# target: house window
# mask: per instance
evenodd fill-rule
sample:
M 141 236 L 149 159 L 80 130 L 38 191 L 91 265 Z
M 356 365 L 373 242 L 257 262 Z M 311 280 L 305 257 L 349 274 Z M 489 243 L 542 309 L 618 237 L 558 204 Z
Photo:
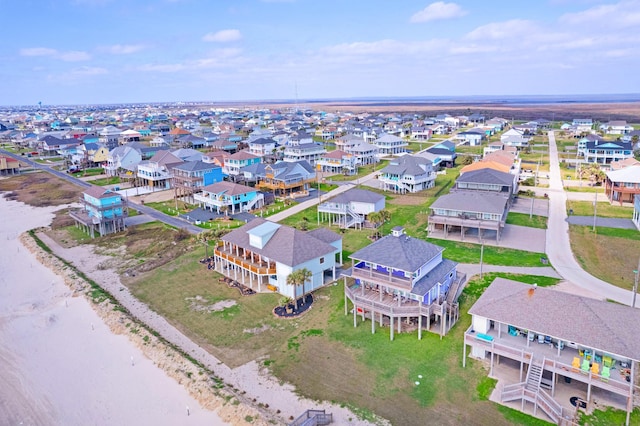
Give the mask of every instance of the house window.
M 325 260 L 325 259 L 324 257 L 320 257 L 319 262 L 320 264 L 324 264 Z

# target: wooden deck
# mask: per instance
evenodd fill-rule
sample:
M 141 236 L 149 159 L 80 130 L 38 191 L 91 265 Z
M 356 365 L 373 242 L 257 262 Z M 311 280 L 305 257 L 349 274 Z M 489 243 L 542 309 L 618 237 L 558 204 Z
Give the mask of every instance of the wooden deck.
M 276 275 L 276 267 L 270 267 L 266 262 L 262 262 L 258 263 L 252 261 L 248 258 L 234 254 L 217 247 L 214 251 L 215 255 L 219 257 L 245 269 L 256 274 L 261 275 Z
M 512 359 L 525 364 L 529 364 L 533 358 L 540 362 L 544 359 L 544 370 L 588 384 L 626 397 L 630 395 L 632 384 L 626 381 L 626 377 L 622 373 L 622 369 L 618 366 L 611 370 L 609 380 L 603 380 L 602 376 L 591 372 L 584 372 L 571 366 L 574 357 L 580 357 L 578 350 L 566 346 L 560 351 L 554 346 L 544 343 L 537 343 L 537 340 L 531 341 L 521 336 L 512 336 L 503 331 L 499 338 L 497 331 L 492 330 L 482 336 L 488 336 L 494 340 L 481 339 L 477 333 L 473 333 L 469 327 L 464 336 L 464 343 L 473 347 L 480 347 L 491 353 Z

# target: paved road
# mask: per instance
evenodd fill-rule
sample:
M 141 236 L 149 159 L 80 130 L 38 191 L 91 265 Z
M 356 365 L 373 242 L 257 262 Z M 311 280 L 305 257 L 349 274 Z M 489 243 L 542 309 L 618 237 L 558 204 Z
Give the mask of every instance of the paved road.
M 610 218 L 596 217 L 596 227 L 604 227 L 626 229 L 636 229 L 635 225 L 631 219 L 614 218 Z M 575 225 L 588 226 L 593 226 L 594 220 L 594 216 L 578 216 L 572 215 L 567 218 L 569 224 Z
M 146 215 L 154 219 L 175 227 L 185 229 L 192 234 L 198 234 L 202 232 L 202 229 L 183 220 L 176 217 L 169 216 L 161 212 L 130 200 L 128 202 L 130 206 L 141 213 Z M 23 157 L 4 150 L 0 149 L 0 153 L 7 155 L 22 162 L 35 169 L 45 171 L 80 187 L 87 188 L 92 185 L 80 179 L 66 173 L 54 169 L 47 165 L 40 164 L 28 158 Z
M 567 195 L 563 189 L 559 164 L 558 153 L 554 131 L 549 131 L 550 185 L 548 189 L 549 199 L 549 216 L 546 243 L 546 253 L 551 263 L 563 278 L 587 290 L 598 294 L 604 298 L 613 300 L 620 303 L 630 305 L 632 300 L 632 292 L 612 285 L 592 276 L 582 269 L 574 257 L 571 249 L 566 208 Z

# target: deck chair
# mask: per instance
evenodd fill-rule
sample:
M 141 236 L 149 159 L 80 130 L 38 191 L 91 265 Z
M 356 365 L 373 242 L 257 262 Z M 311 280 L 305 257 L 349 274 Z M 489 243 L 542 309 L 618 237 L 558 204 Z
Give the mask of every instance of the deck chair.
M 576 372 L 578 372 L 580 368 L 580 358 L 578 357 L 574 357 L 572 363 L 573 370 Z
M 605 365 L 604 364 L 602 370 L 601 379 L 602 381 L 607 382 L 610 377 L 610 367 L 608 367 Z
M 588 374 L 590 368 L 590 364 L 588 359 L 585 358 L 582 362 L 581 368 L 581 372 L 584 374 Z
M 603 357 L 603 373 L 604 371 L 604 367 L 606 367 L 611 368 L 613 365 L 613 360 L 611 356 L 605 355 Z
M 591 367 L 591 372 L 595 375 L 599 375 L 600 373 L 600 366 L 598 363 L 594 362 Z

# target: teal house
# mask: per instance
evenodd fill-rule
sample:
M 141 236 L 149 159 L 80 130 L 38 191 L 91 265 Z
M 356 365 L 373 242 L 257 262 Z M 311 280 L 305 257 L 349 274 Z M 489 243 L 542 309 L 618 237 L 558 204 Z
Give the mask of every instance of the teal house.
M 80 199 L 83 208 L 77 210 L 73 210 L 69 213 L 76 222 L 76 226 L 84 228 L 94 239 L 96 232 L 101 236 L 121 231 L 125 229 L 124 219 L 128 216 L 128 211 L 126 203 L 121 194 L 117 193 L 105 188 L 94 185 L 85 190 Z
M 195 201 L 203 208 L 220 213 L 224 211 L 231 214 L 250 211 L 250 210 L 263 207 L 264 203 L 264 195 L 255 188 L 226 181 L 221 181 L 202 188 L 202 192 L 194 196 Z

